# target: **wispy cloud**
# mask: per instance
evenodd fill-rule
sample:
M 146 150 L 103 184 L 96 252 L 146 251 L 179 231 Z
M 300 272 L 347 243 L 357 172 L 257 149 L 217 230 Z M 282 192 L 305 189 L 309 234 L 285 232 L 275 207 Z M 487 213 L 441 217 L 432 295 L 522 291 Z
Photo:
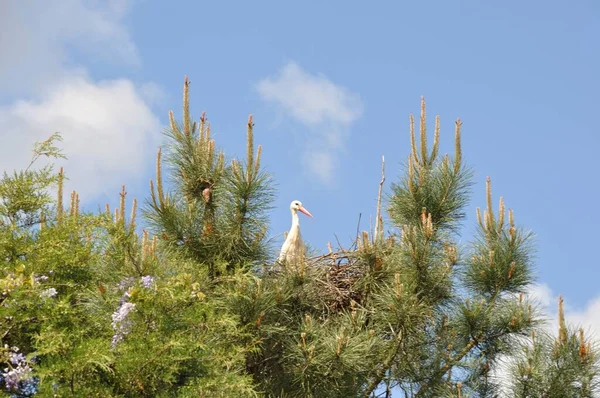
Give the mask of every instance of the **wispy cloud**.
M 569 303 L 568 297 L 564 297 L 564 301 L 565 319 L 568 325 L 575 327 L 581 327 L 597 338 L 600 337 L 600 295 L 587 302 L 585 306 L 581 307 L 576 307 Z M 529 295 L 537 300 L 544 309 L 548 317 L 547 328 L 556 335 L 558 330 L 558 294 L 553 291 L 547 284 L 541 283 L 542 284 L 533 285 L 530 291 Z
M 91 2 L 84 0 L 66 0 L 58 2 L 23 1 L 9 2 L 2 7 L 2 23 L 0 35 L 0 53 L 7 62 L 0 62 L 0 90 L 9 95 L 9 101 L 0 107 L 0 170 L 18 169 L 27 164 L 33 142 L 45 139 L 55 131 L 61 132 L 64 138 L 63 146 L 69 159 L 65 168 L 71 187 L 78 190 L 84 200 L 100 194 L 117 191 L 121 183 L 141 172 L 147 156 L 152 156 L 158 144 L 160 126 L 157 118 L 151 111 L 150 104 L 160 101 L 161 89 L 152 82 L 137 86 L 128 79 L 95 80 L 88 73 L 85 63 L 100 60 L 136 68 L 141 64 L 137 49 L 123 20 L 131 8 L 134 0 L 111 0 L 103 2 Z
M 274 76 L 267 77 L 258 82 L 256 88 L 263 99 L 276 105 L 291 119 L 304 125 L 308 130 L 312 142 L 303 148 L 304 154 L 303 159 L 307 166 L 325 183 L 330 182 L 334 175 L 338 152 L 343 149 L 350 133 L 351 125 L 362 115 L 363 109 L 362 101 L 358 95 L 341 86 L 334 83 L 325 76 L 320 74 L 316 75 L 306 72 L 295 63 L 291 62 L 286 65 Z

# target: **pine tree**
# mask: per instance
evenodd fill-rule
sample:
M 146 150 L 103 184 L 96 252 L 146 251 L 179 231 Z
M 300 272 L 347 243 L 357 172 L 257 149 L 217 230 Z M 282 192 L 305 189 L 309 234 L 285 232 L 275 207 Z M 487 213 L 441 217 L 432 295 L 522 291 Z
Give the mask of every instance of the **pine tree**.
M 402 179 L 393 184 L 387 205 L 389 229 L 386 234 L 381 208 L 385 178 L 383 163 L 374 231 L 362 231 L 351 246 L 306 259 L 298 267 L 270 267 L 267 213 L 274 194 L 272 178 L 260 167 L 261 148 L 255 149 L 252 116 L 246 125 L 246 160 L 229 159 L 217 148 L 204 113 L 197 124 L 190 119 L 189 82 L 184 80 L 183 119 L 179 124 L 171 112 L 166 149 L 157 151 L 156 174 L 143 212 L 149 228 L 139 232 L 136 199 L 128 211 L 126 187 L 121 188 L 118 207 L 95 214 L 82 210 L 78 193 L 72 192 L 66 204 L 62 197 L 66 172 L 55 173 L 52 166 L 33 168 L 39 157 L 62 157 L 59 134 L 35 146 L 33 160 L 26 169 L 0 178 L 0 370 L 0 390 L 9 396 L 196 397 L 365 397 L 398 395 L 405 397 L 591 397 L 600 392 L 597 345 L 583 331 L 570 328 L 565 321 L 562 297 L 559 302 L 559 328 L 557 337 L 543 330 L 542 315 L 526 293 L 533 280 L 533 234 L 519 226 L 502 198 L 494 208 L 490 178 L 486 183 L 486 209 L 477 211 L 477 232 L 472 244 L 459 248 L 457 236 L 473 184 L 471 171 L 464 163 L 461 148 L 461 122 L 455 123 L 454 156 L 440 156 L 440 119 L 436 118 L 432 146 L 428 145 L 425 104 L 422 100 L 419 132 L 410 116 L 410 151 Z
M 170 182 L 172 192 L 165 192 L 162 176 L 162 150 L 158 151 L 156 169 L 156 183 L 151 182 L 151 197 L 145 214 L 156 234 L 171 248 L 185 253 L 187 257 L 205 265 L 210 276 L 214 277 L 257 264 L 268 257 L 266 241 L 267 227 L 266 212 L 269 208 L 273 195 L 271 177 L 260 168 L 261 146 L 254 152 L 253 120 L 250 114 L 247 125 L 247 152 L 245 161 L 233 160 L 227 161 L 223 152 L 219 150 L 211 136 L 211 128 L 203 112 L 199 124 L 191 120 L 189 105 L 189 82 L 186 76 L 183 93 L 183 123 L 178 123 L 170 111 L 170 128 L 165 132 L 168 139 L 166 160 L 172 171 Z
M 493 208 L 490 178 L 486 182 L 487 205 L 482 215 L 478 208 L 478 231 L 471 246 L 459 250 L 456 240 L 472 184 L 471 171 L 464 164 L 461 149 L 461 121 L 456 121 L 454 157 L 439 156 L 440 120 L 436 118 L 432 148 L 428 149 L 425 104 L 422 100 L 418 141 L 412 115 L 410 119 L 411 150 L 404 177 L 393 186 L 389 204 L 389 214 L 394 227 L 390 235 L 383 237 L 383 218 L 378 216 L 374 238 L 366 230 L 357 239 L 354 249 L 334 252 L 308 260 L 304 266 L 266 275 L 259 279 L 244 280 L 231 294 L 231 308 L 261 344 L 247 359 L 247 369 L 267 396 L 312 396 L 317 397 L 390 396 L 392 390 L 406 397 L 476 396 L 483 397 L 500 397 L 507 382 L 494 377 L 505 358 L 517 354 L 541 323 L 541 318 L 525 294 L 532 281 L 532 234 L 517 226 L 513 212 L 507 210 L 501 197 L 498 209 Z M 595 365 L 581 366 L 583 358 L 594 358 L 594 348 L 570 336 L 571 348 L 559 343 L 553 354 L 544 351 L 543 364 L 561 374 L 568 370 L 565 380 L 579 380 L 580 388 L 570 384 L 546 387 L 556 396 L 568 389 L 570 396 L 585 396 L 596 388 L 598 373 Z M 559 366 L 552 365 L 552 355 L 571 355 L 578 346 L 581 353 Z M 537 396 L 523 393 L 518 396 Z

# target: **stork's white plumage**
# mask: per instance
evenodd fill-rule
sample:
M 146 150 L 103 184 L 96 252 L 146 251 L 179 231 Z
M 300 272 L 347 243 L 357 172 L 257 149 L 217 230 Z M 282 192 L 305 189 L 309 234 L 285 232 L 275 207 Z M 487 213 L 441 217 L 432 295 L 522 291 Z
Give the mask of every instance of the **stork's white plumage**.
M 292 217 L 292 224 L 281 250 L 278 261 L 282 263 L 294 263 L 302 259 L 305 253 L 305 246 L 301 236 L 298 213 L 299 211 L 312 218 L 311 213 L 305 209 L 300 201 L 295 200 L 290 203 L 290 209 Z

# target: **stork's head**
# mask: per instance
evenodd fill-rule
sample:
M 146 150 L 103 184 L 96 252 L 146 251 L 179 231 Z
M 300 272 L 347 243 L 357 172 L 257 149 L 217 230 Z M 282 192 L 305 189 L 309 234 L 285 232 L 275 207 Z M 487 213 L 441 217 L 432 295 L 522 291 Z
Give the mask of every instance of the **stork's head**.
M 312 218 L 312 216 L 310 212 L 303 207 L 301 202 L 297 200 L 293 200 L 295 201 L 292 201 L 290 207 L 291 211 L 295 213 L 298 211 L 299 211 Z

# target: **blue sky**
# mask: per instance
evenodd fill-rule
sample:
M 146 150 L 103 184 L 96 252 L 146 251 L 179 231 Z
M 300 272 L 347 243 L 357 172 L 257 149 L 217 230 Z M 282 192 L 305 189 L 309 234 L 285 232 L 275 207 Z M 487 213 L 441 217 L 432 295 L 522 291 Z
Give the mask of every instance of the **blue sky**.
M 597 117 L 600 61 L 600 4 L 596 2 L 518 1 L 342 2 L 197 2 L 107 1 L 66 0 L 53 4 L 9 0 L 0 6 L 0 169 L 25 166 L 31 144 L 57 130 L 63 132 L 72 186 L 81 192 L 86 208 L 93 209 L 107 201 L 116 204 L 121 183 L 127 185 L 130 195 L 145 199 L 149 179 L 153 177 L 154 157 L 169 108 L 180 114 L 183 75 L 191 79 L 191 106 L 196 118 L 206 110 L 218 144 L 230 155 L 244 155 L 245 123 L 249 113 L 254 114 L 256 141 L 263 145 L 263 165 L 274 174 L 278 185 L 277 207 L 272 212 L 272 232 L 275 237 L 290 226 L 288 204 L 299 198 L 315 217 L 301 220 L 304 239 L 316 249 L 324 249 L 328 240 L 352 241 L 360 213 L 365 230 L 375 209 L 381 155 L 386 156 L 387 186 L 401 174 L 401 164 L 409 153 L 408 114 L 418 114 L 421 94 L 426 98 L 431 132 L 435 114 L 442 117 L 442 151 L 452 149 L 454 121 L 459 116 L 463 122 L 463 152 L 466 162 L 474 168 L 476 182 L 461 242 L 467 243 L 474 229 L 475 206 L 484 206 L 485 176 L 492 177 L 495 204 L 502 194 L 519 224 L 537 233 L 537 272 L 540 283 L 533 291 L 544 303 L 554 305 L 558 292 L 565 296 L 571 321 L 600 328 L 600 261 L 596 253 L 600 215 L 595 204 L 600 193 L 596 155 L 600 146 Z

